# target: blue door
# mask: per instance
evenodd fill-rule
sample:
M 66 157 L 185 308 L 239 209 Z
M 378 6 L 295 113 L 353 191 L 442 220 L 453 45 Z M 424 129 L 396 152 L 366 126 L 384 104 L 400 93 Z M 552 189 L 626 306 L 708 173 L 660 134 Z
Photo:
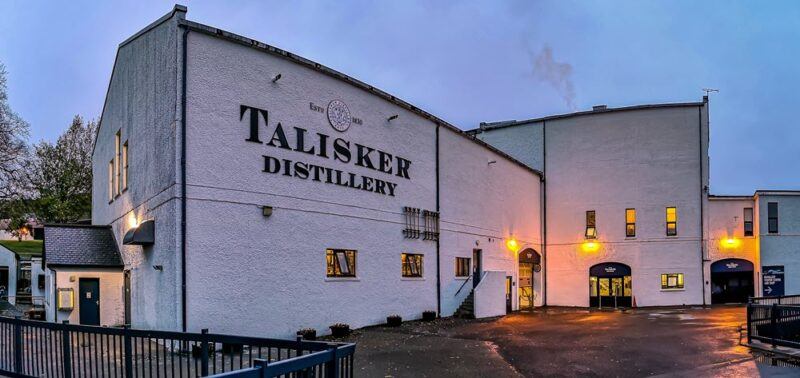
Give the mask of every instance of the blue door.
M 79 316 L 80 324 L 85 325 L 100 325 L 100 300 L 99 279 L 95 278 L 79 278 L 79 293 L 80 297 L 79 304 Z

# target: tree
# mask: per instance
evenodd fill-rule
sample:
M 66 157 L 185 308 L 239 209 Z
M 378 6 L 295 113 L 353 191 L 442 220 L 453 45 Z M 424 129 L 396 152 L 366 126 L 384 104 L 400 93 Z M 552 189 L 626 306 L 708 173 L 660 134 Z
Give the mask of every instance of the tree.
M 29 151 L 26 144 L 29 126 L 23 119 L 12 110 L 8 102 L 6 71 L 4 65 L 0 62 L 0 200 L 18 199 L 23 195 L 26 189 L 24 185 L 24 176 L 25 163 L 29 156 Z
M 92 121 L 85 123 L 81 117 L 76 115 L 70 126 L 58 139 L 55 144 L 42 141 L 34 147 L 35 152 L 30 177 L 31 186 L 38 197 L 32 203 L 34 212 L 40 221 L 55 223 L 67 223 L 90 217 L 91 210 L 92 170 L 91 159 L 94 139 L 97 131 L 97 124 Z

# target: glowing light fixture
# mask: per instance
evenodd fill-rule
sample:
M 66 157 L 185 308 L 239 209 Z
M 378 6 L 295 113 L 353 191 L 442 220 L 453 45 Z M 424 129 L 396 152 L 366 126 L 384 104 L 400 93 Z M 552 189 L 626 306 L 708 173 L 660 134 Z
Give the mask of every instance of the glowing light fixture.
M 131 212 L 128 215 L 127 220 L 129 228 L 134 228 L 138 227 L 138 221 L 136 217 L 135 213 Z
M 723 248 L 733 248 L 737 247 L 741 244 L 741 240 L 731 237 L 727 237 L 729 238 L 723 239 L 721 240 L 721 244 Z
M 597 241 L 589 240 L 584 242 L 581 246 L 582 250 L 585 252 L 595 252 L 599 249 L 600 245 Z
M 508 249 L 516 253 L 519 249 L 519 245 L 517 241 L 512 237 L 506 241 L 506 245 Z

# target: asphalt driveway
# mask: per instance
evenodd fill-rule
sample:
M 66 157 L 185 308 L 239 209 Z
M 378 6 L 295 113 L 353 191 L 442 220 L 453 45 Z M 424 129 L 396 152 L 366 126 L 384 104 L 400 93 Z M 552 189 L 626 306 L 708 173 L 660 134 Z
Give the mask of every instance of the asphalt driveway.
M 468 376 L 514 377 L 523 376 L 692 376 L 800 376 L 800 368 L 771 366 L 772 360 L 751 353 L 748 348 L 739 345 L 740 327 L 745 321 L 745 308 L 738 306 L 634 309 L 625 311 L 552 308 L 487 320 L 440 319 L 433 322 L 406 322 L 400 328 L 372 327 L 357 331 L 350 339 L 358 343 L 356 356 L 359 377 Z

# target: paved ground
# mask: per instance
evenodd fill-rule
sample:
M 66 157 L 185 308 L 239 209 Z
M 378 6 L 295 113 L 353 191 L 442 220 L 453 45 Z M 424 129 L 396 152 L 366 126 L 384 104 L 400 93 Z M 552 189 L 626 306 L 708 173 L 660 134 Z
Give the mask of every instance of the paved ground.
M 442 376 L 483 376 L 490 377 L 547 376 L 649 376 L 658 375 L 695 377 L 788 376 L 800 376 L 800 368 L 770 366 L 770 362 L 779 362 L 759 355 L 754 356 L 748 348 L 739 345 L 739 328 L 745 321 L 745 308 L 724 306 L 709 308 L 668 308 L 607 311 L 556 308 L 516 314 L 497 319 L 483 320 L 440 319 L 429 323 L 409 322 L 398 328 L 373 327 L 357 331 L 350 339 L 358 343 L 356 358 L 359 376 L 371 377 Z

